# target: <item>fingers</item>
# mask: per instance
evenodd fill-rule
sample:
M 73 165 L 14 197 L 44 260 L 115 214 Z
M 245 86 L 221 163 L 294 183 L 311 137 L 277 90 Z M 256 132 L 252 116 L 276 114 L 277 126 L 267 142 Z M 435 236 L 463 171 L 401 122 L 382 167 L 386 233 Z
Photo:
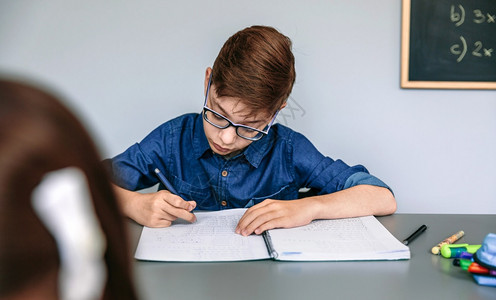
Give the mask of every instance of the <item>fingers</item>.
M 286 228 L 299 226 L 307 224 L 312 221 L 312 217 L 304 202 L 300 200 L 287 200 L 283 201 L 279 200 L 266 200 L 247 210 L 238 223 L 235 232 L 244 236 L 250 235 L 251 233 L 260 234 L 266 230 L 277 228 Z
M 160 191 L 156 193 L 161 196 L 158 196 L 161 198 L 168 204 L 172 207 L 188 211 L 192 211 L 196 206 L 196 202 L 194 201 L 187 201 L 183 200 L 180 196 L 173 194 L 167 191 Z
M 247 210 L 238 223 L 235 232 L 244 236 L 250 235 L 251 233 L 260 234 L 265 230 L 272 229 L 278 227 L 285 227 L 285 220 L 284 213 L 279 202 L 271 200 L 266 200 L 259 204 L 258 204 Z
M 144 225 L 151 228 L 160 228 L 167 227 L 171 226 L 172 222 L 168 220 L 164 219 L 155 219 L 153 220 L 149 220 L 151 221 L 147 224 L 145 223 Z
M 262 224 L 254 229 L 253 232 L 254 233 L 258 235 L 262 234 L 264 231 L 276 228 L 286 228 L 290 227 L 288 224 L 288 219 L 284 217 L 280 217 L 282 218 L 272 219 Z M 247 232 L 251 231 L 247 228 Z M 250 233 L 246 233 L 247 236 Z
M 145 212 L 148 216 L 143 224 L 144 225 L 150 227 L 166 227 L 170 226 L 172 222 L 179 218 L 191 222 L 196 222 L 196 217 L 192 212 L 196 205 L 196 201 L 185 201 L 179 196 L 172 194 L 167 191 L 160 191 L 150 195 L 148 208 L 145 209 Z
M 260 214 L 258 212 L 257 214 L 257 209 L 264 206 L 263 203 L 265 203 L 265 201 L 263 202 L 255 205 L 247 210 L 243 215 L 238 222 L 238 224 L 235 230 L 235 233 L 243 235 L 246 235 L 251 234 L 251 232 L 247 234 L 245 234 L 246 228 L 246 227 L 252 223 L 255 218 Z
M 173 221 L 178 218 L 180 218 L 190 222 L 196 222 L 196 216 L 191 212 L 196 206 L 196 201 L 186 201 L 176 195 L 170 194 L 165 198 L 163 203 L 164 205 L 162 208 L 163 212 L 173 217 Z

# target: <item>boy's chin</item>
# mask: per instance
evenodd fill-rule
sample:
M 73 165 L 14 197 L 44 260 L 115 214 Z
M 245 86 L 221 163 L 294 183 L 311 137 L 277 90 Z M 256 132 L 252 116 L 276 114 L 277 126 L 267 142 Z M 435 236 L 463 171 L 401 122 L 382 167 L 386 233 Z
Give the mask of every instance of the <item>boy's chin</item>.
M 225 152 L 219 151 L 212 147 L 212 151 L 217 154 L 226 158 L 231 158 L 242 152 L 242 150 L 238 150 Z

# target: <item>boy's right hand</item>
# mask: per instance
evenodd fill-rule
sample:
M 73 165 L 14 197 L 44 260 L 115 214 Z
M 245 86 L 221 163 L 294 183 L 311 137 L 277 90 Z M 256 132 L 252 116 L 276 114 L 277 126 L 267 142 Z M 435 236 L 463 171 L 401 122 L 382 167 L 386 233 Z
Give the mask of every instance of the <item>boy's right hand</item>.
M 170 226 L 172 222 L 179 218 L 183 219 L 190 222 L 196 222 L 196 216 L 191 212 L 196 206 L 196 201 L 184 201 L 181 197 L 164 190 L 162 190 L 155 193 L 144 194 L 135 201 L 135 216 L 134 220 L 143 225 L 149 227 L 166 227 Z
M 196 206 L 196 201 L 185 201 L 180 197 L 165 190 L 161 190 L 157 192 L 144 194 L 130 191 L 114 186 L 117 193 L 118 200 L 123 210 L 124 214 L 140 224 L 149 227 L 166 227 L 170 226 L 172 222 L 179 218 L 183 219 L 189 222 L 196 222 L 196 216 L 191 212 Z

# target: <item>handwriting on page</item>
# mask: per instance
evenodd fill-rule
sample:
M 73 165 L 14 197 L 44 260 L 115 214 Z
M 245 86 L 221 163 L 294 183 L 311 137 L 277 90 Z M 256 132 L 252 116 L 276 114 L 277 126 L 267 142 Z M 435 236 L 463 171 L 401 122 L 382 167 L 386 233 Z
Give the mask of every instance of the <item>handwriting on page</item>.
M 271 235 L 274 243 L 277 243 L 281 251 L 288 251 L 285 249 L 294 249 L 291 251 L 312 252 L 322 252 L 345 253 L 360 252 L 364 247 L 373 251 L 380 251 L 386 246 L 374 236 L 375 229 L 371 229 L 370 224 L 365 224 L 368 218 L 351 218 L 349 219 L 327 220 L 314 221 L 308 225 L 297 228 L 293 228 L 289 230 L 271 231 Z
M 153 251 L 159 251 L 168 253 L 172 257 L 181 257 L 187 260 L 212 260 L 221 257 L 227 260 L 242 258 L 250 255 L 253 251 L 253 243 L 263 243 L 259 237 L 254 236 L 244 237 L 234 233 L 235 228 L 240 218 L 240 215 L 227 215 L 212 217 L 206 217 L 202 214 L 197 214 L 197 222 L 190 224 L 174 224 L 169 228 L 149 228 L 150 233 L 148 242 Z
M 326 222 L 313 222 L 306 226 L 301 228 L 301 232 L 325 232 L 328 238 L 333 238 L 343 240 L 349 240 L 364 239 L 368 234 L 367 229 L 361 220 L 356 218 L 349 219 L 335 220 L 330 220 Z

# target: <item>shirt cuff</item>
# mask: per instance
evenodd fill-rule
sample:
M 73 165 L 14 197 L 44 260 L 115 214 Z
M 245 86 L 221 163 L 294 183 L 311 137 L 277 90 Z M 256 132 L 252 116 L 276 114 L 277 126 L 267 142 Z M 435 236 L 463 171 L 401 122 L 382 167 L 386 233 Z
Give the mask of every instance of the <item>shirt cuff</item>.
M 359 185 L 370 185 L 387 188 L 394 196 L 394 194 L 391 188 L 382 181 L 374 176 L 364 172 L 357 172 L 349 177 L 346 181 L 344 187 L 344 189 Z

